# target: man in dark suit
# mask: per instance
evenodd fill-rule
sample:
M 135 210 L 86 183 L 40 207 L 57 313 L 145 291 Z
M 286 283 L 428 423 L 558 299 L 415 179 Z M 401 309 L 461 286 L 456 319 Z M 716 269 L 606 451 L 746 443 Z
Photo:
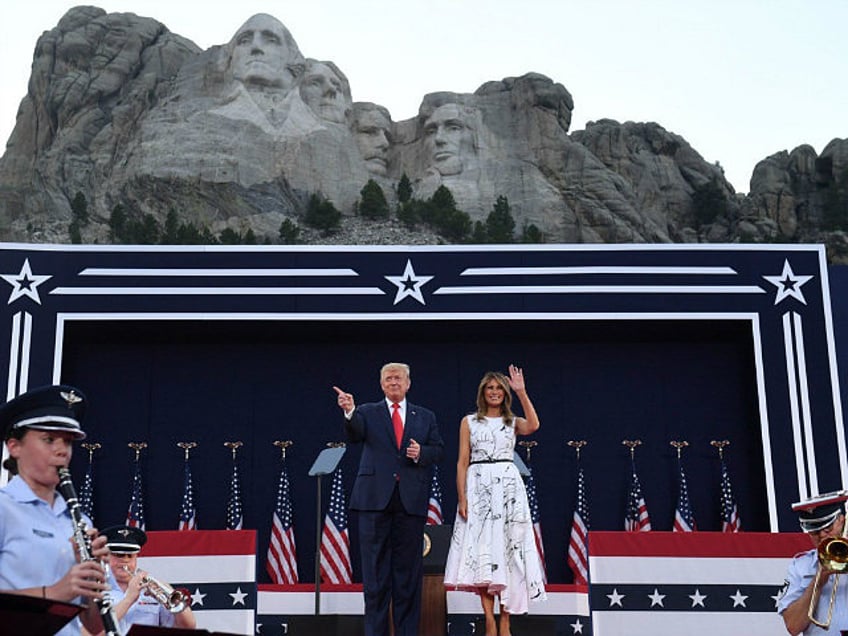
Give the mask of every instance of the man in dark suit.
M 349 442 L 362 442 L 360 465 L 351 496 L 350 508 L 358 513 L 359 531 L 367 636 L 389 636 L 389 608 L 391 604 L 395 636 L 414 636 L 418 633 L 423 575 L 422 546 L 433 466 L 440 461 L 444 446 L 434 412 L 405 400 L 411 383 L 409 366 L 402 363 L 388 363 L 381 368 L 380 381 L 385 400 L 356 406 L 352 395 L 335 386 L 338 402 L 345 415 L 345 429 Z

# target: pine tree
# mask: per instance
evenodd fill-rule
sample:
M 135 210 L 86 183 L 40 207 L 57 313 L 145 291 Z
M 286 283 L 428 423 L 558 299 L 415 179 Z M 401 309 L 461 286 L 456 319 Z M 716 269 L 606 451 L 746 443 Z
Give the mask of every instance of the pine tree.
M 389 214 L 389 207 L 382 189 L 373 179 L 369 179 L 365 186 L 360 191 L 360 200 L 358 206 L 359 214 L 365 218 L 373 220 L 388 218 Z
M 288 218 L 287 218 L 283 220 L 279 229 L 279 237 L 283 244 L 297 244 L 300 232 L 300 227 Z
M 495 243 L 510 243 L 514 242 L 514 238 L 515 222 L 511 214 L 509 203 L 507 197 L 500 195 L 497 199 L 493 207 L 486 220 L 486 233 L 488 238 L 488 242 Z
M 73 217 L 80 225 L 84 225 L 88 223 L 89 219 L 87 205 L 87 201 L 84 194 L 80 191 L 78 191 L 71 203 L 71 210 Z
M 310 226 L 323 231 L 325 235 L 331 233 L 339 227 L 341 219 L 341 214 L 330 201 L 317 194 L 312 194 L 310 198 L 304 220 Z
M 403 173 L 397 185 L 397 191 L 398 201 L 402 204 L 407 203 L 412 197 L 413 192 L 411 183 L 406 173 Z

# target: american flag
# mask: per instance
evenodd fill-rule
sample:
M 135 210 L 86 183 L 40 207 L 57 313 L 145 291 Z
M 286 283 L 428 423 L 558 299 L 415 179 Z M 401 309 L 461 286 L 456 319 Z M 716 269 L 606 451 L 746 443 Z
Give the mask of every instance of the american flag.
M 290 496 L 290 488 L 285 460 L 283 459 L 278 486 L 276 504 L 272 523 L 271 536 L 267 556 L 266 569 L 273 582 L 277 584 L 298 584 L 298 577 L 295 541 L 293 526 L 292 507 Z
M 528 463 L 528 474 L 525 478 L 527 495 L 531 514 L 536 546 L 541 561 L 543 574 L 545 584 L 547 581 L 545 554 L 541 529 L 539 507 L 536 492 L 535 481 L 533 477 L 532 470 Z
M 733 494 L 728 470 L 723 457 L 721 463 L 721 496 L 722 518 L 722 532 L 739 532 L 741 529 L 741 521 Z
M 142 477 L 140 467 L 140 462 L 136 461 L 131 493 L 131 498 L 127 513 L 126 525 L 130 527 L 137 527 L 144 531 L 146 527 L 145 524 L 143 500 L 143 490 Z
M 679 471 L 679 491 L 673 526 L 673 531 L 678 532 L 692 532 L 697 529 L 692 508 L 689 500 L 687 484 L 681 460 L 678 457 Z
M 93 467 L 91 461 L 89 463 L 80 494 L 80 506 L 83 511 L 93 523 L 94 521 L 94 512 L 93 514 L 94 503 Z
M 229 495 L 227 505 L 227 530 L 241 530 L 243 521 L 241 493 L 237 465 L 235 456 L 233 462 L 232 476 L 230 482 Z
M 640 482 L 636 471 L 635 460 L 631 459 L 631 466 L 632 470 L 630 487 L 628 497 L 624 527 L 625 531 L 651 531 L 651 524 L 649 514 L 644 497 L 642 493 Z
M 343 484 L 342 471 L 340 467 L 334 474 L 328 511 L 325 517 L 320 550 L 320 570 L 322 582 L 337 584 L 352 584 L 352 571 L 349 546 L 349 536 Z
M 443 524 L 442 506 L 442 493 L 438 477 L 438 466 L 435 466 L 431 482 L 431 486 L 426 525 L 439 525 Z
M 567 563 L 572 571 L 575 584 L 588 585 L 588 551 L 587 536 L 589 524 L 589 515 L 585 487 L 584 472 L 582 466 L 578 469 L 578 485 L 576 506 L 574 510 L 568 549 Z
M 196 522 L 196 511 L 193 496 L 193 489 L 190 465 L 188 459 L 185 460 L 185 472 L 184 491 L 181 508 L 179 525 L 178 530 L 193 530 L 197 529 Z

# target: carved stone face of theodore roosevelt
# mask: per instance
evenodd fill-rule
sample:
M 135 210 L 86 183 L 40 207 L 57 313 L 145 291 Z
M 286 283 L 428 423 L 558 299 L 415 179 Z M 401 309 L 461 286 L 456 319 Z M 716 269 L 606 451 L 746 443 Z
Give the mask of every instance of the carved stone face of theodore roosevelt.
M 363 106 L 355 105 L 353 112 L 353 134 L 363 159 L 369 172 L 379 175 L 386 175 L 388 166 L 388 153 L 390 145 L 391 129 L 391 120 L 389 114 L 384 108 L 369 104 Z

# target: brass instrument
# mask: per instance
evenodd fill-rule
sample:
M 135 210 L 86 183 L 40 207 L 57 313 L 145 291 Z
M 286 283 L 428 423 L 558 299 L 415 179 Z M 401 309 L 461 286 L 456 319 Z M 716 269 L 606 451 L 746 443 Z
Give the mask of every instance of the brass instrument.
M 844 523 L 843 531 L 841 537 L 827 537 L 820 542 L 817 548 L 817 554 L 819 566 L 815 578 L 808 614 L 809 621 L 824 629 L 828 628 L 831 622 L 839 581 L 839 575 L 848 569 L 848 523 Z M 820 577 L 823 570 L 834 572 L 835 576 L 829 602 L 828 613 L 825 621 L 820 621 L 815 618 L 815 614 L 821 594 Z
M 151 596 L 171 613 L 175 614 L 180 613 L 188 607 L 188 597 L 182 590 L 178 590 L 148 574 L 141 577 L 142 586 L 145 590 L 147 594 Z M 139 570 L 131 570 L 126 566 L 121 567 L 133 577 Z

